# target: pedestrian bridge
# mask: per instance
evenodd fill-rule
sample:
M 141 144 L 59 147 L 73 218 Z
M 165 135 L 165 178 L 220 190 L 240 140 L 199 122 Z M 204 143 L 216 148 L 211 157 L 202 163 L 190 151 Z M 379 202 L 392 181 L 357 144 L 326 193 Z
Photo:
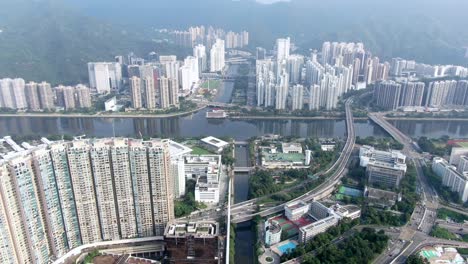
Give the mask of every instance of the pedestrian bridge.
M 242 172 L 250 172 L 255 168 L 253 167 L 234 167 L 234 171 L 235 173 L 237 172 L 241 173 Z

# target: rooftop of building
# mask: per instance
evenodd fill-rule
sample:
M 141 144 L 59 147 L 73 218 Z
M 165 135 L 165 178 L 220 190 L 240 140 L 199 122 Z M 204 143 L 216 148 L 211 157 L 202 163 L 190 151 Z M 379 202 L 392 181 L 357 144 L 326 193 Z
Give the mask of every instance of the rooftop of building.
M 219 225 L 217 222 L 213 221 L 186 222 L 179 222 L 173 221 L 175 222 L 168 223 L 165 230 L 165 237 L 184 237 L 207 238 L 213 238 L 219 236 Z
M 380 200 L 390 201 L 396 201 L 398 198 L 398 194 L 394 192 L 380 189 L 369 187 L 367 187 L 366 192 L 366 196 L 369 198 Z
M 185 159 L 187 164 L 219 164 L 219 163 L 221 160 L 221 156 L 219 155 L 185 155 Z
M 211 136 L 201 139 L 201 141 L 207 144 L 212 145 L 216 147 L 221 148 L 227 146 L 229 143 L 220 139 L 216 138 L 212 136 Z
M 301 230 L 308 231 L 312 229 L 316 228 L 323 225 L 335 223 L 338 219 L 336 215 L 331 215 L 329 216 L 324 218 L 317 221 L 311 223 L 300 228 Z
M 262 155 L 266 162 L 292 162 L 296 163 L 303 162 L 305 158 L 305 156 L 301 153 L 271 153 L 267 151 L 263 151 Z
M 294 210 L 305 206 L 309 206 L 308 204 L 301 200 L 299 200 L 299 201 L 288 204 L 285 205 L 285 208 L 288 208 L 290 210 Z
M 278 221 L 273 220 L 269 219 L 271 220 L 268 220 L 269 226 L 268 224 L 267 229 L 270 233 L 275 234 L 282 232 L 282 229 Z
M 175 141 L 170 140 L 168 141 L 169 145 L 169 151 L 171 155 L 171 157 L 178 157 L 189 154 L 192 152 L 192 149 Z
M 395 170 L 406 171 L 407 166 L 405 165 L 407 164 L 402 164 L 398 163 L 381 161 L 377 160 L 370 160 L 368 164 L 368 169 L 371 167 L 379 169 L 390 169 Z
M 282 147 L 283 149 L 287 148 L 285 149 L 290 148 L 301 148 L 302 150 L 302 145 L 300 143 L 292 142 L 284 142 L 283 144 L 282 142 Z

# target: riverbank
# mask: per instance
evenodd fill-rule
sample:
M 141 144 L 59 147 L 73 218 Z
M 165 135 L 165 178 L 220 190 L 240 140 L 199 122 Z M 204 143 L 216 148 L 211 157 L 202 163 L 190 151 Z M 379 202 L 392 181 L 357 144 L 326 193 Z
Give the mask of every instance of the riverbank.
M 468 118 L 450 117 L 403 117 L 405 116 L 399 117 L 388 117 L 384 116 L 385 119 L 388 120 L 409 120 L 409 121 L 413 120 L 432 121 L 468 121 Z
M 332 117 L 324 116 L 272 116 L 251 116 L 247 115 L 245 116 L 229 116 L 228 119 L 235 120 L 247 120 L 251 119 L 253 120 L 257 119 L 272 120 L 342 120 L 346 119 L 344 117 L 336 116 L 335 117 L 331 116 Z M 367 117 L 356 117 L 353 119 L 358 120 L 366 120 L 369 118 Z
M 16 113 L 0 113 L 0 117 L 56 117 L 79 118 L 170 118 L 174 117 L 183 116 L 195 113 L 207 107 L 206 105 L 189 111 L 180 112 L 165 114 L 135 113 L 127 113 L 123 114 L 115 113 L 117 114 L 109 113 L 99 113 L 95 114 L 77 113 Z

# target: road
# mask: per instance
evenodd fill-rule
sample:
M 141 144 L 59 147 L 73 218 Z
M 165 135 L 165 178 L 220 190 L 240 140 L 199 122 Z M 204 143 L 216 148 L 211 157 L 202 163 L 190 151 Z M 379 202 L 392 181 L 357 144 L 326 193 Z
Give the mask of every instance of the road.
M 421 191 L 421 201 L 416 206 L 409 221 L 405 226 L 401 228 L 399 239 L 392 243 L 386 252 L 380 255 L 373 263 L 404 263 L 407 257 L 414 253 L 415 250 L 428 241 L 436 241 L 436 238 L 428 238 L 428 235 L 436 221 L 437 210 L 439 206 L 438 198 L 437 194 L 434 190 L 428 183 L 421 166 L 425 166 L 423 158 L 418 152 L 411 138 L 405 135 L 391 124 L 387 122 L 382 114 L 375 113 L 369 114 L 369 118 L 385 130 L 396 140 L 404 145 L 403 152 L 414 165 L 416 169 L 418 180 L 418 184 Z
M 346 115 L 347 137 L 346 143 L 339 158 L 337 160 L 328 170 L 324 172 L 324 175 L 331 174 L 325 181 L 314 189 L 288 202 L 257 212 L 256 213 L 259 199 L 255 199 L 237 204 L 231 207 L 232 219 L 233 223 L 238 223 L 250 220 L 256 215 L 265 216 L 276 213 L 281 212 L 286 204 L 292 202 L 300 200 L 310 201 L 315 199 L 317 200 L 329 195 L 334 189 L 346 172 L 346 168 L 350 157 L 354 148 L 355 142 L 355 136 L 354 125 L 351 107 L 352 99 L 348 99 L 345 105 Z

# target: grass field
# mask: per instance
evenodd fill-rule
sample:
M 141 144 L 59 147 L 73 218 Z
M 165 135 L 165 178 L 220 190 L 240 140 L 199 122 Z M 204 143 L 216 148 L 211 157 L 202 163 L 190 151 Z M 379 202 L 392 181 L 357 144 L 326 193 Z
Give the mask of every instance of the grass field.
M 219 89 L 220 85 L 221 87 L 222 82 L 219 80 L 208 80 L 203 83 L 202 83 L 200 87 L 203 88 L 215 89 Z
M 196 155 L 205 155 L 214 154 L 205 149 L 197 146 L 195 146 L 190 148 L 192 148 L 192 150 L 191 154 Z
M 457 144 L 461 146 L 461 147 L 468 148 L 468 142 L 457 142 Z

